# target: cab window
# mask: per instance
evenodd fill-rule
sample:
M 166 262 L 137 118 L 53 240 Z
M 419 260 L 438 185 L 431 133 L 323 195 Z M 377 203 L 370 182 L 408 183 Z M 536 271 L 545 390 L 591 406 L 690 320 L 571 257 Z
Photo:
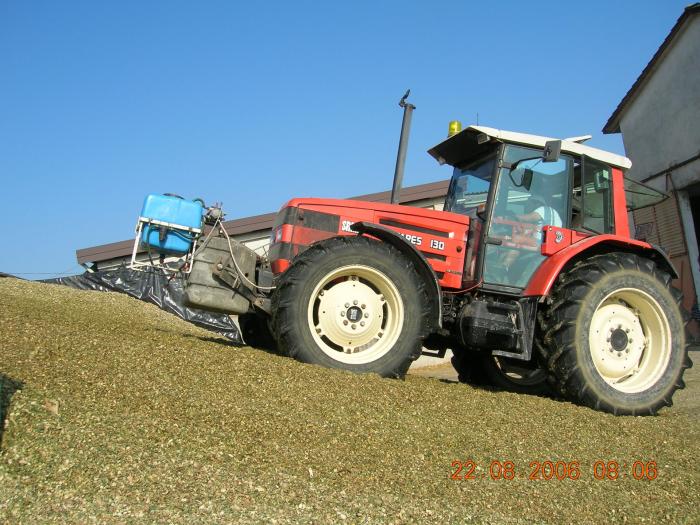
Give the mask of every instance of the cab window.
M 446 199 L 444 210 L 467 215 L 473 215 L 473 212 L 479 209 L 484 209 L 488 195 L 492 177 L 495 171 L 496 159 L 495 154 L 471 163 L 463 167 L 455 168 Z
M 562 155 L 556 162 L 544 162 L 541 157 L 543 150 L 511 145 L 507 145 L 504 155 L 504 167 L 499 170 L 498 185 L 489 228 L 484 262 L 483 279 L 485 283 L 518 288 L 525 287 L 534 272 L 544 260 L 541 250 L 544 225 L 566 228 L 569 226 L 569 201 L 574 164 L 574 159 L 568 155 Z
M 582 167 L 576 170 L 574 184 L 572 212 L 574 217 L 573 228 L 581 229 L 600 234 L 614 233 L 614 217 L 612 201 L 612 174 L 609 166 L 593 159 L 584 156 L 582 163 Z

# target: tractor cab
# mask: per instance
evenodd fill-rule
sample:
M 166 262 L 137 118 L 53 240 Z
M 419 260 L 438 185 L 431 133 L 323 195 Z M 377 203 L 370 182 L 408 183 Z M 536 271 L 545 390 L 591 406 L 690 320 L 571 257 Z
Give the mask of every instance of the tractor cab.
M 474 237 L 473 245 L 484 248 L 472 250 L 473 281 L 483 283 L 483 287 L 498 292 L 520 295 L 547 256 L 548 249 L 542 247 L 550 236 L 554 247 L 563 248 L 587 236 L 606 234 L 630 237 L 624 197 L 626 186 L 638 184 L 630 181 L 623 182 L 622 173 L 632 165 L 627 158 L 581 144 L 587 137 L 564 140 L 506 131 L 480 126 L 469 126 L 428 151 L 439 163 L 452 165 L 454 170 L 443 210 L 471 216 L 470 235 Z M 661 200 L 665 196 L 644 186 L 645 205 Z

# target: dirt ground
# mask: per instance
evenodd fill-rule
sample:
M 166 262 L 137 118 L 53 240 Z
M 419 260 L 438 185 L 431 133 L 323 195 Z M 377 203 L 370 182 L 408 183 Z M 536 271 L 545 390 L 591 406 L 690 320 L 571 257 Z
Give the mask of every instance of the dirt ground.
M 699 367 L 687 372 L 688 388 L 676 395 L 675 406 L 655 417 L 617 417 L 552 399 L 479 389 L 443 379 L 452 372 L 445 367 L 430 371 L 433 377 L 410 376 L 400 381 L 319 368 L 251 348 L 239 347 L 149 305 L 119 294 L 93 292 L 0 278 L 0 406 L 5 422 L 0 431 L 0 523 L 364 523 L 699 523 L 700 473 L 696 463 L 700 452 Z

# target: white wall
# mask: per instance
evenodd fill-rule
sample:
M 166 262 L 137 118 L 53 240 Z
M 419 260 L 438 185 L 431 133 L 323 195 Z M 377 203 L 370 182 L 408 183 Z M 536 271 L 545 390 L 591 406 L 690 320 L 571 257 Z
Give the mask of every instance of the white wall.
M 639 89 L 635 98 L 628 103 L 620 121 L 626 153 L 633 163 L 629 176 L 639 181 L 700 154 L 700 15 L 688 20 L 671 45 L 657 62 L 656 68 Z M 682 189 L 700 181 L 700 159 L 671 172 L 669 178 L 664 175 L 648 180 L 648 184 L 664 192 L 675 192 L 678 202 L 681 224 L 672 229 L 673 239 L 686 250 L 690 276 L 682 276 L 680 285 L 688 296 L 693 287 L 696 300 L 700 301 L 700 265 L 697 258 L 698 242 L 686 193 Z M 661 224 L 657 222 L 656 227 L 661 228 Z
M 700 153 L 700 15 L 689 20 L 672 45 L 658 63 L 656 69 L 639 90 L 637 96 L 627 105 L 620 122 L 626 153 L 634 164 L 629 173 L 632 178 L 640 180 Z M 673 174 L 673 181 L 677 190 L 700 180 L 700 160 Z

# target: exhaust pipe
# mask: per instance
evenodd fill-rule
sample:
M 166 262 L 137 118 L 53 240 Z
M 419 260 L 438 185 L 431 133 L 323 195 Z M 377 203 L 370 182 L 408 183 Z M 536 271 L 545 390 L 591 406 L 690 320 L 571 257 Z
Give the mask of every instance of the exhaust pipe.
M 398 204 L 400 199 L 400 192 L 403 178 L 406 154 L 410 130 L 412 113 L 415 108 L 411 103 L 407 103 L 406 100 L 411 92 L 409 88 L 400 101 L 398 105 L 404 109 L 403 118 L 398 151 L 391 196 L 391 204 Z

